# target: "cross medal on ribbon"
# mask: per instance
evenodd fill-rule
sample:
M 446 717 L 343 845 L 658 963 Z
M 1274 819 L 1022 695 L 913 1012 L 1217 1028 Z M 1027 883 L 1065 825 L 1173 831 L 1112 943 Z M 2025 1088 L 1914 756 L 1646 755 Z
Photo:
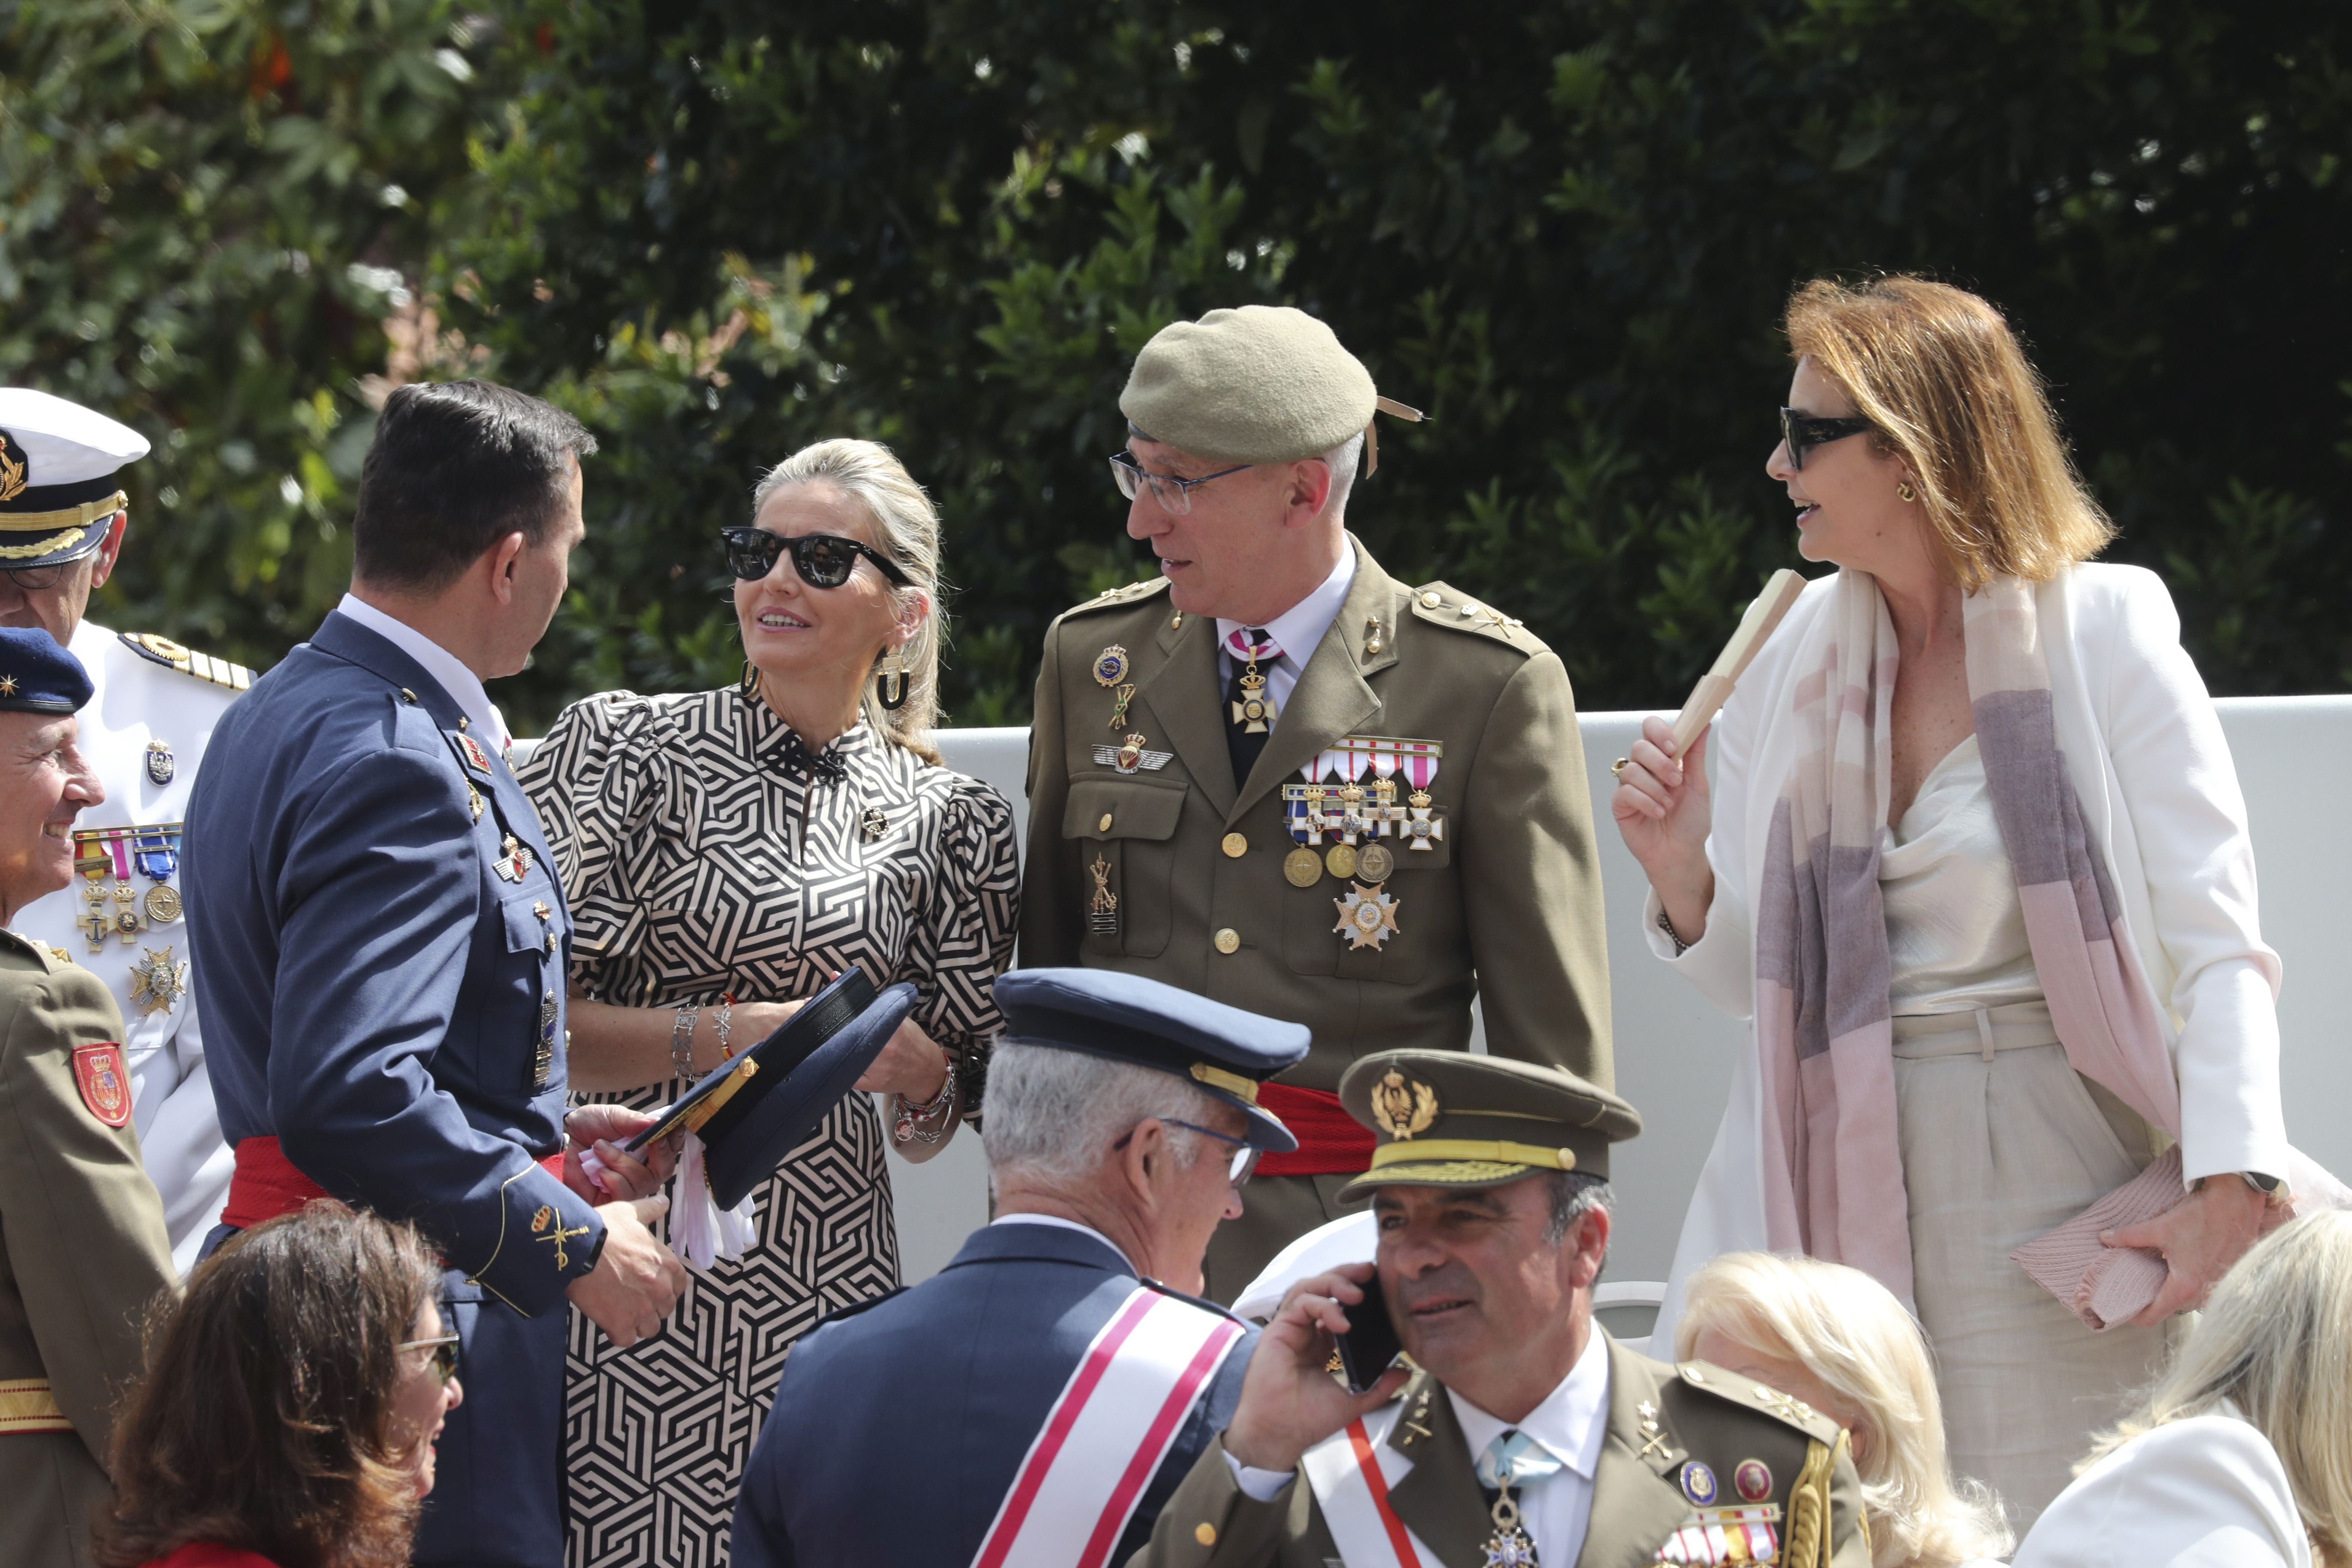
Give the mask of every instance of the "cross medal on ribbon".
M 1484 1568 L 1538 1568 L 1536 1548 L 1521 1521 L 1519 1506 L 1511 1495 L 1512 1485 L 1543 1479 L 1564 1469 L 1563 1464 L 1523 1432 L 1509 1430 L 1497 1435 L 1479 1457 L 1475 1468 L 1480 1484 L 1497 1492 L 1490 1510 L 1493 1531 L 1483 1546 Z
M 1275 651 L 1276 645 L 1270 639 L 1252 642 L 1244 631 L 1238 628 L 1225 639 L 1230 655 L 1245 662 L 1238 681 L 1241 695 L 1230 703 L 1232 723 L 1242 726 L 1244 733 L 1265 734 L 1278 716 L 1277 706 L 1267 693 L 1267 681 L 1258 668 L 1258 659 Z

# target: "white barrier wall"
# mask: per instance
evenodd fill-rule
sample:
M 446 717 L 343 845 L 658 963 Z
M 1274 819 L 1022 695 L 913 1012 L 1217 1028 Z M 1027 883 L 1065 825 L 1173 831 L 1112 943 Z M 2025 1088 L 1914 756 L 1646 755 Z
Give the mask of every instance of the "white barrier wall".
M 2263 931 L 2284 963 L 2282 1071 L 2288 1131 L 2298 1147 L 2340 1174 L 2352 1174 L 2352 1065 L 2341 1045 L 2352 1005 L 2352 927 L 2344 889 L 2352 887 L 2352 816 L 2337 793 L 2352 776 L 2352 696 L 2222 700 L 2219 706 L 2248 803 L 2260 870 Z M 1610 952 L 1617 1089 L 1644 1114 L 1644 1135 L 1616 1151 L 1613 1175 L 1622 1200 L 1608 1278 L 1620 1280 L 1664 1279 L 1684 1212 L 1727 1097 L 1730 1054 L 1742 1047 L 1745 1031 L 1650 959 L 1637 931 L 1646 886 L 1611 823 L 1599 824 Z M 890 1161 L 905 1277 L 910 1283 L 933 1274 L 986 1217 L 985 1172 L 978 1139 L 964 1131 L 927 1164 Z M 937 736 L 949 765 L 990 782 L 1011 801 L 1025 835 L 1025 729 L 943 731 Z M 1643 714 L 1600 712 L 1581 719 L 1587 775 L 1596 803 L 1606 802 L 1609 762 L 1624 752 Z

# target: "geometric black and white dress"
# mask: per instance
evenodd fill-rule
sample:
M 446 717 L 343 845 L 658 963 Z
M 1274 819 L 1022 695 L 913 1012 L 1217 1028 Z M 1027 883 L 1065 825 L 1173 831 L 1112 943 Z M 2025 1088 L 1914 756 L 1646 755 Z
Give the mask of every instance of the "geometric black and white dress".
M 1012 810 L 990 785 L 930 763 L 859 724 L 813 756 L 765 702 L 731 689 L 658 698 L 614 691 L 577 702 L 562 714 L 520 773 L 555 854 L 575 932 L 572 979 L 579 994 L 627 1007 L 803 999 L 854 963 L 878 986 L 908 980 L 921 993 L 913 1016 L 975 1088 L 1001 1022 L 992 994 L 1015 940 L 1019 877 Z M 741 1260 L 698 1273 L 659 1335 L 618 1351 L 576 1310 L 572 1316 L 565 1417 L 571 1568 L 650 1563 L 692 1568 L 725 1563 L 736 1491 L 791 1343 L 825 1314 L 897 1286 L 899 1269 L 882 1128 L 869 1096 L 852 1094 L 755 1194 L 758 1243 Z M 603 1098 L 650 1110 L 672 1100 L 688 1086 L 673 1081 Z

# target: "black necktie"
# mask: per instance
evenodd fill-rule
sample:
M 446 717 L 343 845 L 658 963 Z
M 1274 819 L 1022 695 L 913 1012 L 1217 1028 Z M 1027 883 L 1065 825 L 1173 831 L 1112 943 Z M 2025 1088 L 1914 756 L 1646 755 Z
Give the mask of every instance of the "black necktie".
M 1277 713 L 1263 672 L 1281 652 L 1265 628 L 1239 628 L 1225 639 L 1224 649 L 1233 671 L 1226 687 L 1225 704 L 1228 745 L 1237 790 L 1244 787 L 1269 736 Z

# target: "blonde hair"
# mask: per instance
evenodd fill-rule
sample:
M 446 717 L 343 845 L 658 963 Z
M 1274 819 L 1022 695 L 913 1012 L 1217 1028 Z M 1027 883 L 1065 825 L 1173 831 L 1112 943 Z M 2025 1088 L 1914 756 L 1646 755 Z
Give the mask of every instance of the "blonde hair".
M 2227 1400 L 2270 1442 L 2287 1474 L 2303 1521 L 2319 1558 L 2332 1565 L 2352 1562 L 2352 1213 L 2326 1209 L 2292 1221 L 2253 1246 L 2214 1289 L 2193 1330 L 2139 1410 L 2103 1437 L 2079 1472 L 2129 1439 L 2169 1422 L 2211 1414 Z
M 2039 378 L 2000 311 L 1974 293 L 1912 276 L 1893 274 L 1853 287 L 1822 279 L 1801 285 L 1790 300 L 1784 323 L 1794 356 L 1809 356 L 1849 394 L 1860 414 L 1876 427 L 1873 439 L 1880 452 L 1903 458 L 1916 477 L 1928 532 L 1961 587 L 1973 592 L 1996 574 L 2042 582 L 2096 553 L 2114 537 L 2113 526 L 2072 467 Z
M 1884 1568 L 1942 1568 L 1977 1557 L 2006 1557 L 2013 1541 L 1996 1498 L 1978 1481 L 1954 1479 L 1948 1468 L 1940 1402 L 1927 1344 L 1917 1324 L 1895 1296 L 1870 1276 L 1849 1267 L 1798 1257 L 1744 1251 L 1722 1256 L 1691 1277 L 1675 1342 L 1677 1358 L 1689 1359 L 1699 1334 L 1711 1330 L 1766 1356 L 1799 1363 L 1864 1415 L 1867 1429 L 1855 1435 L 1855 1451 L 1875 1563 Z
M 887 447 L 867 439 L 835 438 L 815 443 L 792 455 L 762 476 L 753 493 L 754 518 L 774 494 L 791 484 L 826 485 L 858 501 L 873 523 L 876 544 L 905 572 L 913 585 L 890 590 L 894 610 L 901 614 L 918 594 L 928 601 L 929 612 L 900 652 L 906 662 L 907 699 L 896 711 L 883 708 L 880 700 L 881 667 L 888 650 L 878 650 L 859 701 L 863 717 L 877 733 L 938 766 L 942 758 L 929 736 L 939 717 L 938 680 L 946 628 L 940 568 L 941 531 L 939 517 L 928 495 Z

